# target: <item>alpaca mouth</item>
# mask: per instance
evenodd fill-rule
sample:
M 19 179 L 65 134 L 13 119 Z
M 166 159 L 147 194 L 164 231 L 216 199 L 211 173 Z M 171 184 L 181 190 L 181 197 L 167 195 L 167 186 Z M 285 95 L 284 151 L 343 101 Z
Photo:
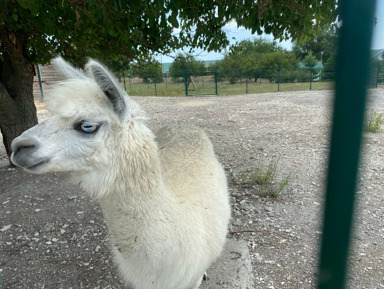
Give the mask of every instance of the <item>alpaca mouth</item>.
M 29 171 L 36 171 L 37 168 L 49 162 L 49 158 L 45 158 L 41 160 L 40 160 L 36 163 L 27 167 L 25 167 L 23 168 Z

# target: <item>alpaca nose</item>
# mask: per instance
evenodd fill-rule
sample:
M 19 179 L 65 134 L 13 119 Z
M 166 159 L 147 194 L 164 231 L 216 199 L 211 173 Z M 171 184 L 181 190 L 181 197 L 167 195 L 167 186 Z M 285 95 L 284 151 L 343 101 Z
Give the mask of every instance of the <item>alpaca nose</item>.
M 36 140 L 33 138 L 27 138 L 21 139 L 17 138 L 12 142 L 11 146 L 12 152 L 13 150 L 13 155 L 15 156 L 20 153 L 25 153 L 25 154 L 35 149 L 36 145 Z

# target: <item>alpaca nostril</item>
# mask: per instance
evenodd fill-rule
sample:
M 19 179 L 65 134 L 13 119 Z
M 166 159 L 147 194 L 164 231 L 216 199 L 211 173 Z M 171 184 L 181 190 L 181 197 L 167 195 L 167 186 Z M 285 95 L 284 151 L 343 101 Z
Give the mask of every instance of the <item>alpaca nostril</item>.
M 35 138 L 21 138 L 19 137 L 12 142 L 11 147 L 14 155 L 24 152 L 30 151 L 38 146 Z
M 16 154 L 23 150 L 30 149 L 34 148 L 36 146 L 33 144 L 31 145 L 21 145 L 15 148 L 14 152 L 15 156 Z

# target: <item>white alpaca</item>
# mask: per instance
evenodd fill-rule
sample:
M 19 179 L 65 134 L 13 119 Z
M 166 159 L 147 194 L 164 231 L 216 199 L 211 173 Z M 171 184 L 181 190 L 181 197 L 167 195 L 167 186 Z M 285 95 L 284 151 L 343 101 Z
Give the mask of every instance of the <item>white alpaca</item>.
M 144 125 L 145 117 L 139 106 L 120 88 L 110 73 L 98 62 L 91 60 L 86 65 L 84 74 L 67 63 L 60 57 L 53 60 L 54 68 L 67 79 L 52 91 L 48 104 L 52 117 L 25 132 L 12 143 L 12 162 L 30 172 L 41 173 L 56 171 L 71 171 L 82 188 L 97 198 L 102 209 L 108 229 L 114 258 L 126 283 L 136 289 L 195 289 L 199 287 L 204 273 L 220 254 L 225 242 L 230 213 L 229 199 L 225 174 L 214 153 L 212 145 L 205 133 L 198 128 L 187 125 L 174 125 L 163 128 L 155 135 Z

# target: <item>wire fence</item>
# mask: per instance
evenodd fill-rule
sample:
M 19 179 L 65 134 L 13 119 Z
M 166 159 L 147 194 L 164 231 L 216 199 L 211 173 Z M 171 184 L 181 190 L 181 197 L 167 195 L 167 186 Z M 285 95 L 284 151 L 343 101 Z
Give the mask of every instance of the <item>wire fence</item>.
M 225 95 L 250 94 L 268 92 L 312 90 L 322 90 L 333 89 L 335 76 L 335 71 L 324 68 L 309 67 L 297 68 L 277 66 L 273 67 L 253 69 L 211 70 L 187 70 L 174 72 L 172 76 L 167 73 L 152 72 L 148 72 L 139 76 L 128 72 L 123 73 L 118 77 L 121 84 L 130 95 L 135 96 L 183 96 L 206 95 Z M 371 65 L 371 70 L 369 83 L 371 87 L 378 87 L 378 85 L 384 85 L 384 60 L 377 64 Z

